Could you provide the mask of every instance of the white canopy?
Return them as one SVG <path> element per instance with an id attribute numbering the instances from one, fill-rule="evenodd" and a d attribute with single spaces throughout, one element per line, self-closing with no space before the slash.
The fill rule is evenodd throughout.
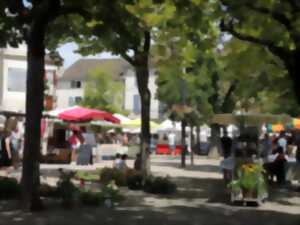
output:
<path id="1" fill-rule="evenodd" d="M 129 122 L 131 119 L 121 114 L 116 113 L 112 115 L 119 119 L 121 124 Z"/>
<path id="2" fill-rule="evenodd" d="M 181 123 L 179 122 L 175 122 L 168 119 L 164 121 L 155 129 L 158 131 L 180 131 L 181 129 Z"/>

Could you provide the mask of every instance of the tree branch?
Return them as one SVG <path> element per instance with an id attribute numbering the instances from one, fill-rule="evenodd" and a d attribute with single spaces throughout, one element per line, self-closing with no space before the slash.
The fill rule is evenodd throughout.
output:
<path id="1" fill-rule="evenodd" d="M 233 93 L 236 89 L 239 82 L 238 80 L 234 80 L 231 84 L 227 91 L 222 104 L 221 108 L 222 112 L 227 113 L 227 110 L 226 109 L 229 103 Z M 232 110 L 228 110 L 228 112 L 230 111 Z"/>
<path id="2" fill-rule="evenodd" d="M 235 37 L 243 41 L 247 41 L 248 42 L 253 43 L 266 47 L 275 55 L 281 58 L 282 58 L 289 55 L 287 50 L 285 48 L 277 46 L 271 41 L 269 40 L 263 39 L 249 35 L 240 33 L 234 29 L 233 22 L 229 22 L 229 24 L 226 24 L 223 19 L 223 21 L 221 21 L 220 27 L 223 32 L 228 32 Z"/>
<path id="3" fill-rule="evenodd" d="M 121 56 L 129 63 L 133 66 L 135 65 L 135 61 L 131 58 L 133 57 L 131 57 L 127 54 L 126 53 L 122 53 Z"/>
<path id="4" fill-rule="evenodd" d="M 81 7 L 75 6 L 62 6 L 60 10 L 59 15 L 76 14 L 80 15 L 81 16 L 85 19 L 90 19 L 91 17 L 91 15 L 85 10 Z"/>
<path id="5" fill-rule="evenodd" d="M 259 13 L 269 15 L 275 20 L 287 28 L 287 30 L 291 30 L 292 28 L 292 24 L 290 19 L 284 14 L 277 11 L 274 11 L 268 8 L 260 6 L 257 6 L 253 3 L 248 2 L 244 4 L 246 5 L 245 6 L 254 11 Z"/>
<path id="6" fill-rule="evenodd" d="M 144 34 L 144 39 L 145 37 L 144 42 L 144 53 L 148 53 L 150 50 L 151 40 L 151 36 L 150 31 L 145 31 Z"/>
<path id="7" fill-rule="evenodd" d="M 300 11 L 300 2 L 299 4 L 298 0 L 287 0 L 287 1 L 293 9 L 294 12 L 296 12 Z"/>

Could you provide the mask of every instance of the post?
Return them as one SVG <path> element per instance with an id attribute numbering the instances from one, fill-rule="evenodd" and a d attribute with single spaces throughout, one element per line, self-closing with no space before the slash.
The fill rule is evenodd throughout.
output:
<path id="1" fill-rule="evenodd" d="M 190 127 L 190 141 L 191 151 L 190 156 L 191 164 L 193 167 L 194 163 L 194 154 L 193 150 L 194 146 L 194 136 L 193 132 L 194 128 L 192 124 Z"/>

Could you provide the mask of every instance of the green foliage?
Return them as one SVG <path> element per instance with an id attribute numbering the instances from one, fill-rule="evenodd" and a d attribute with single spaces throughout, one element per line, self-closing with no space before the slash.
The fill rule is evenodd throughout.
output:
<path id="1" fill-rule="evenodd" d="M 172 194 L 176 192 L 177 186 L 171 181 L 170 181 L 169 177 L 154 177 L 150 176 L 146 178 L 144 186 L 144 191 L 149 193 L 156 194 Z"/>
<path id="2" fill-rule="evenodd" d="M 120 81 L 115 81 L 112 76 L 107 74 L 103 72 L 99 69 L 91 72 L 88 77 L 85 88 L 84 92 L 84 96 L 83 100 L 81 104 L 88 107 L 95 108 L 115 113 L 116 112 L 122 113 L 122 108 L 124 96 L 124 84 Z"/>
<path id="3" fill-rule="evenodd" d="M 57 188 L 49 185 L 47 184 L 41 184 L 39 188 L 39 195 L 42 197 L 56 198 L 60 198 L 60 194 Z"/>
<path id="4" fill-rule="evenodd" d="M 231 187 L 233 191 L 237 193 L 241 191 L 247 190 L 248 191 L 253 191 L 257 193 L 259 195 L 266 193 L 266 184 L 265 180 L 264 173 L 265 172 L 262 166 L 257 164 L 244 164 L 238 169 L 237 174 L 237 179 L 233 180 L 229 185 L 229 187 Z"/>
<path id="5" fill-rule="evenodd" d="M 143 176 L 141 172 L 139 171 L 133 170 L 131 170 L 127 172 L 127 185 L 129 189 L 134 190 L 142 190 L 143 188 Z"/>
<path id="6" fill-rule="evenodd" d="M 12 178 L 2 177 L 0 177 L 0 199 L 6 199 L 19 198 L 21 193 L 21 186 L 16 179 Z"/>
<path id="7" fill-rule="evenodd" d="M 102 188 L 102 193 L 106 204 L 111 204 L 107 202 L 116 203 L 117 203 L 125 199 L 124 198 L 124 197 L 120 192 L 115 182 L 113 181 L 112 181 L 103 187 Z"/>
<path id="8" fill-rule="evenodd" d="M 75 203 L 77 198 L 78 190 L 74 184 L 72 182 L 73 177 L 74 179 L 75 173 L 73 172 L 65 172 L 61 169 L 59 170 L 60 174 L 59 180 L 57 183 L 57 191 L 59 194 L 60 198 L 62 201 L 62 205 L 65 207 L 72 207 Z"/>
<path id="9" fill-rule="evenodd" d="M 77 179 L 86 181 L 97 182 L 100 180 L 100 171 L 97 170 L 96 172 L 92 171 L 77 171 L 75 177 Z"/>
<path id="10" fill-rule="evenodd" d="M 102 192 L 97 192 L 85 191 L 81 191 L 79 195 L 79 199 L 82 204 L 88 206 L 98 206 L 104 203 L 105 200 L 104 195 Z"/>
<path id="11" fill-rule="evenodd" d="M 126 176 L 124 172 L 118 169 L 114 168 L 109 168 L 105 167 L 107 168 L 103 168 L 100 173 L 100 182 L 104 184 L 108 184 L 112 181 L 113 181 L 119 186 L 126 186 Z"/>

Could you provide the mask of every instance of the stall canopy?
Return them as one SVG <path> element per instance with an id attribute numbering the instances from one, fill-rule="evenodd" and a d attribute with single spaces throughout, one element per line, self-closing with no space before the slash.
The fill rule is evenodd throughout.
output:
<path id="1" fill-rule="evenodd" d="M 126 128 L 139 128 L 141 125 L 141 120 L 139 117 L 138 119 L 130 120 L 126 122 L 122 123 L 122 126 Z M 158 127 L 159 125 L 156 123 L 152 121 L 150 121 L 150 128 L 153 129 Z"/>
<path id="2" fill-rule="evenodd" d="M 157 131 L 180 131 L 181 129 L 181 123 L 179 122 L 174 122 L 168 119 L 164 121 L 157 127 Z"/>
<path id="3" fill-rule="evenodd" d="M 120 120 L 111 114 L 111 113 L 99 110 L 81 107 L 79 106 L 74 106 L 74 107 L 58 110 L 50 112 L 49 115 L 56 117 L 64 121 L 69 122 L 85 122 L 95 120 L 102 120 L 117 124 L 119 124 Z"/>
<path id="4" fill-rule="evenodd" d="M 290 123 L 292 122 L 292 118 L 290 116 L 286 115 L 282 115 L 262 114 L 243 114 L 239 115 L 231 114 L 216 114 L 213 118 L 213 123 L 215 123 L 223 125 L 228 125 L 230 124 L 239 125 L 243 123 L 248 125 L 257 126 L 258 126 L 269 123 L 279 124 L 281 123 L 285 124 Z"/>
<path id="5" fill-rule="evenodd" d="M 121 114 L 116 113 L 114 114 L 113 115 L 113 116 L 119 119 L 121 124 L 125 123 L 129 123 L 127 122 L 131 121 L 131 119 Z"/>

